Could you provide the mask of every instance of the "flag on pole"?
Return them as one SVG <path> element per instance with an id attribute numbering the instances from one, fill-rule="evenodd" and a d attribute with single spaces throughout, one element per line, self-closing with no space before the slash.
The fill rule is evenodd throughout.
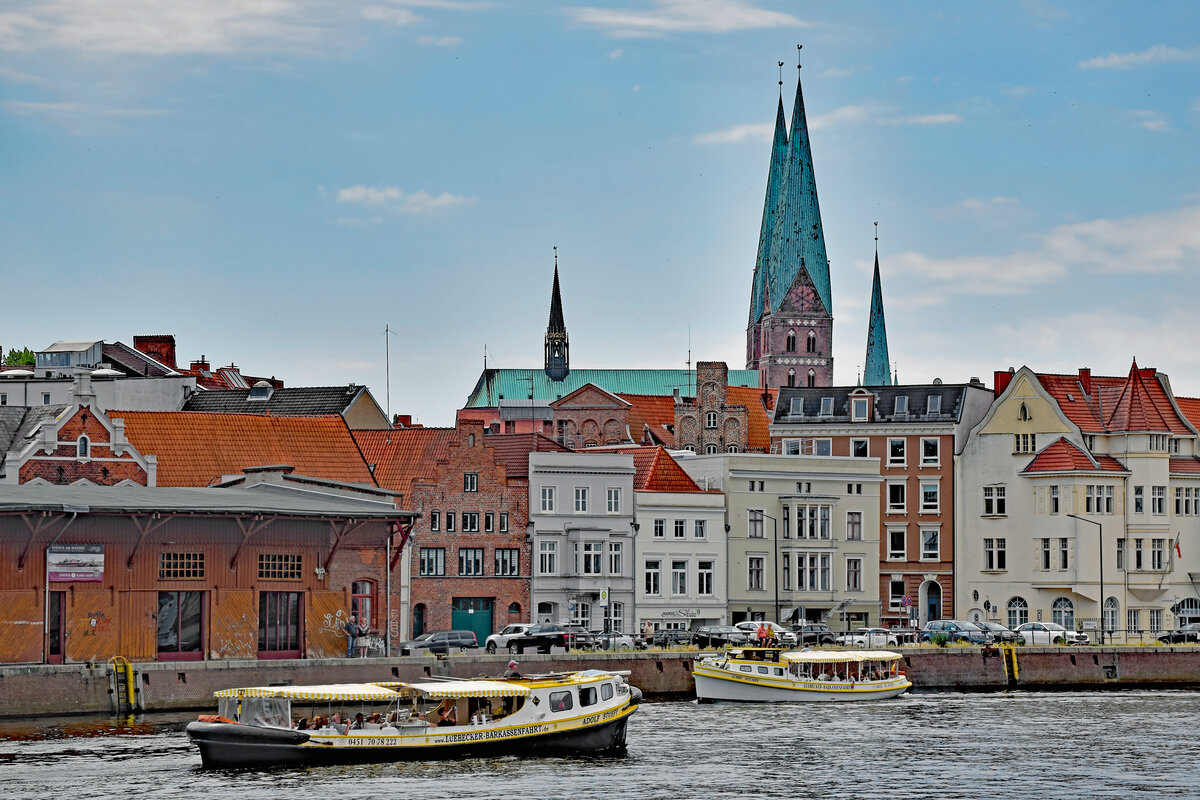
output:
<path id="1" fill-rule="evenodd" d="M 1178 535 L 1177 536 L 1174 545 L 1177 557 L 1182 558 L 1181 548 Z"/>

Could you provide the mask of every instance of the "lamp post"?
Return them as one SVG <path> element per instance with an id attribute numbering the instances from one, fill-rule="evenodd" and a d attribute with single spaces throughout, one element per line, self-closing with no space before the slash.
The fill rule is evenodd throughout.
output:
<path id="1" fill-rule="evenodd" d="M 1088 523 L 1097 525 L 1098 529 L 1099 553 L 1099 581 L 1100 597 L 1099 601 L 1100 611 L 1100 643 L 1105 645 L 1106 637 L 1106 624 L 1105 615 L 1106 611 L 1105 602 L 1105 595 L 1103 571 L 1104 567 L 1103 554 L 1103 532 L 1101 523 L 1075 514 L 1067 514 L 1068 517 Z"/>
<path id="2" fill-rule="evenodd" d="M 772 521 L 773 525 L 773 577 L 774 593 L 775 597 L 774 602 L 774 616 L 773 621 L 778 624 L 779 620 L 780 601 L 779 597 L 778 548 L 777 519 L 765 513 L 760 512 L 763 517 Z"/>

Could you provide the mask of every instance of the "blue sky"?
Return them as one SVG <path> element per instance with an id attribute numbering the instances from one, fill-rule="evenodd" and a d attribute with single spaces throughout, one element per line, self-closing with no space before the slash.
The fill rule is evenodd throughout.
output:
<path id="1" fill-rule="evenodd" d="M 174 333 L 181 362 L 201 356 L 296 385 L 367 384 L 385 404 L 385 326 L 391 325 L 391 409 L 430 425 L 449 424 L 479 375 L 486 346 L 491 366 L 540 367 L 556 244 L 573 367 L 683 367 L 688 357 L 744 365 L 746 315 L 778 92 L 778 60 L 790 111 L 798 44 L 833 285 L 836 382 L 853 383 L 863 361 L 876 220 L 891 354 L 903 382 L 961 381 L 1024 363 L 1039 370 L 1125 374 L 1132 359 L 1168 372 L 1177 393 L 1200 396 L 1200 7 L 1192 3 L 825 3 L 683 0 L 571 3 L 465 0 L 107 0 L 12 0 L 0 10 L 0 272 L 6 291 L 0 346 L 41 348 L 56 340 Z"/>

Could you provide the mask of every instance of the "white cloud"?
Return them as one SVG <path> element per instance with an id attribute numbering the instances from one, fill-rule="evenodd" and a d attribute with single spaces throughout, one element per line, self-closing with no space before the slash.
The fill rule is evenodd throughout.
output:
<path id="1" fill-rule="evenodd" d="M 1148 110 L 1135 110 L 1130 113 L 1138 120 L 1141 127 L 1154 131 L 1165 131 L 1170 130 L 1170 123 L 1166 115 L 1156 111 Z"/>
<path id="2" fill-rule="evenodd" d="M 337 190 L 337 199 L 339 203 L 351 203 L 369 206 L 380 206 L 396 213 L 405 214 L 422 214 L 457 205 L 473 203 L 475 198 L 453 195 L 447 192 L 437 195 L 433 195 L 423 190 L 407 193 L 394 186 L 376 187 L 361 185 L 355 185 Z"/>
<path id="3" fill-rule="evenodd" d="M 620 58 L 623 54 L 623 50 L 618 48 L 608 52 L 607 54 L 608 58 L 612 59 L 616 59 Z"/>
<path id="4" fill-rule="evenodd" d="M 1200 47 L 1181 49 L 1163 44 L 1158 44 L 1140 52 L 1116 53 L 1079 61 L 1078 65 L 1079 69 L 1122 69 L 1150 64 L 1190 62 L 1200 60 Z"/>
<path id="5" fill-rule="evenodd" d="M 748 0 L 652 0 L 654 9 L 646 11 L 591 7 L 570 8 L 568 12 L 578 23 L 606 30 L 612 37 L 655 37 L 677 32 L 718 33 L 767 28 L 806 26 L 808 24 L 789 14 L 761 9 Z"/>
<path id="6" fill-rule="evenodd" d="M 818 130 L 841 124 L 868 122 L 876 111 L 876 107 L 865 105 L 850 105 L 837 108 L 829 113 L 808 117 L 809 130 Z"/>
<path id="7" fill-rule="evenodd" d="M 998 207 L 1006 207 L 1019 206 L 1020 202 L 1016 197 L 996 196 L 994 197 L 985 199 L 977 198 L 969 198 L 958 203 L 953 208 L 957 210 L 968 211 L 972 212 L 993 210 Z"/>
<path id="8" fill-rule="evenodd" d="M 3 102 L 3 106 L 10 112 L 26 116 L 68 116 L 149 117 L 167 113 L 166 109 L 136 108 L 104 108 L 80 103 L 66 102 L 45 102 L 8 100 Z"/>
<path id="9" fill-rule="evenodd" d="M 925 126 L 932 125 L 955 124 L 963 121 L 961 115 L 950 113 L 938 113 L 936 114 L 916 115 L 878 120 L 880 125 L 916 125 Z"/>
<path id="10" fill-rule="evenodd" d="M 723 144 L 738 143 L 750 141 L 757 142 L 768 142 L 772 140 L 775 127 L 774 123 L 747 123 L 733 126 L 722 130 L 696 135 L 693 141 L 698 144 Z"/>
<path id="11" fill-rule="evenodd" d="M 935 125 L 961 122 L 962 118 L 956 114 L 936 114 L 889 118 L 880 116 L 880 107 L 869 105 L 850 105 L 840 107 L 828 113 L 808 117 L 809 131 L 821 130 L 840 125 L 870 123 L 881 125 Z M 715 131 L 699 134 L 693 138 L 696 144 L 725 144 L 747 142 L 770 142 L 774 135 L 774 123 L 746 123 Z"/>
<path id="12" fill-rule="evenodd" d="M 32 74 L 22 72 L 18 70 L 6 67 L 0 66 L 0 79 L 8 83 L 41 86 L 45 86 L 51 84 L 48 80 Z"/>
<path id="13" fill-rule="evenodd" d="M 455 46 L 461 43 L 461 38 L 453 36 L 444 36 L 438 37 L 423 35 L 417 38 L 418 43 L 425 46 L 450 47 Z"/>
<path id="14" fill-rule="evenodd" d="M 375 5 L 364 7 L 361 13 L 364 18 L 374 21 L 384 22 L 394 25 L 401 26 L 415 24 L 425 19 L 414 12 L 407 9 Z"/>

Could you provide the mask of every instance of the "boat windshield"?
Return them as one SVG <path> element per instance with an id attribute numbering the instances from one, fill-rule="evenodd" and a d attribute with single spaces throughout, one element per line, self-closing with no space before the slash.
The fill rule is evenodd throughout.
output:
<path id="1" fill-rule="evenodd" d="M 220 716 L 238 722 L 266 727 L 291 728 L 291 700 L 286 698 L 252 697 L 225 697 L 219 699 L 218 712 Z"/>

